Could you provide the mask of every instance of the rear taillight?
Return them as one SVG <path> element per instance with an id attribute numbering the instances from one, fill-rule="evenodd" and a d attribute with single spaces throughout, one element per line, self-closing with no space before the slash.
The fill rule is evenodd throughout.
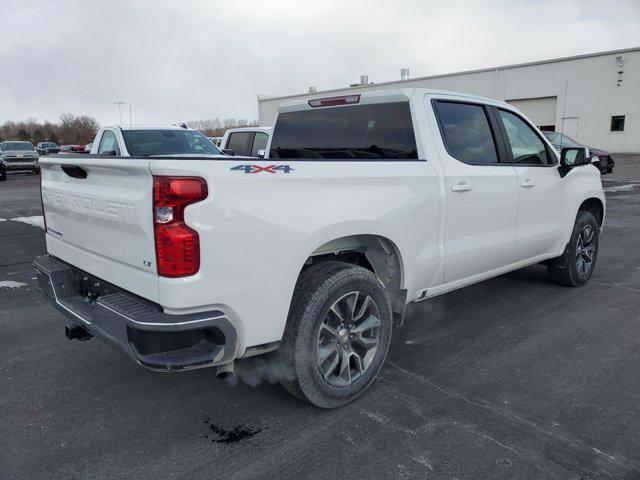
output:
<path id="1" fill-rule="evenodd" d="M 156 259 L 158 275 L 166 277 L 181 277 L 194 275 L 199 270 L 200 262 L 199 234 L 184 223 L 184 210 L 187 205 L 203 200 L 208 196 L 207 182 L 202 178 L 196 177 L 175 177 L 153 176 L 153 207 Z"/>
<path id="2" fill-rule="evenodd" d="M 355 94 L 351 95 L 336 97 L 331 97 L 319 99 L 313 99 L 308 101 L 309 106 L 313 108 L 318 107 L 322 107 L 342 105 L 351 104 L 356 104 L 360 102 L 361 94 Z"/>

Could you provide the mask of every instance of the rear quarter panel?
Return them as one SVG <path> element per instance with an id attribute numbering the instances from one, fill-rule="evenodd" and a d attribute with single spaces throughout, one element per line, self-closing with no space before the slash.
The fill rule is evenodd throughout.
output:
<path id="1" fill-rule="evenodd" d="M 204 176 L 209 186 L 209 196 L 205 201 L 186 207 L 185 221 L 199 232 L 201 248 L 201 266 L 197 276 L 181 279 L 160 278 L 159 283 L 160 303 L 171 313 L 219 308 L 226 312 L 235 322 L 240 334 L 239 355 L 245 347 L 279 340 L 282 336 L 294 287 L 301 268 L 311 253 L 326 242 L 349 235 L 362 234 L 380 235 L 394 242 L 404 260 L 402 285 L 411 293 L 436 280 L 439 253 L 440 193 L 439 178 L 431 161 L 388 161 L 380 162 L 358 161 L 255 161 L 256 165 L 290 165 L 291 171 L 247 173 L 232 168 L 246 163 L 239 161 L 151 160 L 150 169 L 154 175 L 187 175 Z"/>

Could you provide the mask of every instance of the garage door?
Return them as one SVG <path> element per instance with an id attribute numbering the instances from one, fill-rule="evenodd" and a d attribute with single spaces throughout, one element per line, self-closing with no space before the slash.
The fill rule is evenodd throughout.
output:
<path id="1" fill-rule="evenodd" d="M 507 100 L 507 102 L 522 111 L 537 127 L 546 127 L 543 129 L 554 130 L 556 119 L 556 109 L 557 97 L 553 97 L 547 97 L 523 99 L 519 99 Z"/>

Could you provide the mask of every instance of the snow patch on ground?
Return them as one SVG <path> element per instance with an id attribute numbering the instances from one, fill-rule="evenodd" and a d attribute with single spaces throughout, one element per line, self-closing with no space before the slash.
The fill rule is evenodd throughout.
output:
<path id="1" fill-rule="evenodd" d="M 27 285 L 26 283 L 8 280 L 2 280 L 4 281 L 0 281 L 0 288 L 4 288 L 15 289 L 20 288 Z"/>
<path id="2" fill-rule="evenodd" d="M 610 192 L 608 193 L 617 192 L 626 192 L 631 191 L 635 188 L 633 184 L 627 184 L 625 185 L 614 186 L 610 187 L 604 188 L 604 192 Z"/>
<path id="3" fill-rule="evenodd" d="M 19 217 L 13 218 L 10 220 L 24 223 L 44 229 L 44 220 L 42 215 L 38 216 Z"/>
<path id="4" fill-rule="evenodd" d="M 6 220 L 7 219 L 0 218 L 0 222 L 5 222 Z"/>

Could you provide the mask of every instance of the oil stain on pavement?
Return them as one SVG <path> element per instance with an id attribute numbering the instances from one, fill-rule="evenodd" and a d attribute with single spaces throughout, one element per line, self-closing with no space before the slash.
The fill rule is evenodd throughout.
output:
<path id="1" fill-rule="evenodd" d="M 211 422 L 210 418 L 206 417 L 203 422 L 207 426 L 211 433 L 211 435 L 206 433 L 203 437 L 217 443 L 232 444 L 244 441 L 254 436 L 263 430 L 260 428 L 255 429 L 240 425 L 236 425 L 229 429 L 224 428 Z"/>

